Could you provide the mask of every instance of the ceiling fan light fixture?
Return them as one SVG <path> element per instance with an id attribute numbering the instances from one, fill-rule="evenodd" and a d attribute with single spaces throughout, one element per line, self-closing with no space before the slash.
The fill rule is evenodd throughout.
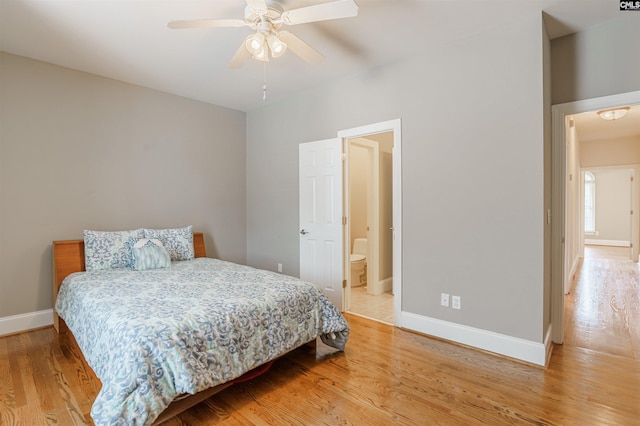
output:
<path id="1" fill-rule="evenodd" d="M 287 44 L 282 41 L 278 38 L 276 34 L 272 33 L 267 36 L 267 42 L 273 58 L 277 58 L 281 56 L 286 52 L 287 48 Z"/>
<path id="2" fill-rule="evenodd" d="M 602 118 L 609 121 L 620 119 L 626 115 L 630 109 L 630 107 L 624 107 L 620 108 L 616 108 L 598 111 L 597 114 Z"/>
<path id="3" fill-rule="evenodd" d="M 354 17 L 358 15 L 358 6 L 354 0 L 329 0 L 316 4 L 285 10 L 278 0 L 245 0 L 244 19 L 203 19 L 172 21 L 166 25 L 172 29 L 242 27 L 246 26 L 254 30 L 254 34 L 247 36 L 237 50 L 229 64 L 230 68 L 235 69 L 240 68 L 248 58 L 264 62 L 269 61 L 269 57 L 278 58 L 289 50 L 305 61 L 313 65 L 323 62 L 324 56 L 290 32 L 279 30 L 284 25 L 296 25 Z"/>
<path id="4" fill-rule="evenodd" d="M 247 38 L 245 44 L 248 51 L 254 56 L 265 50 L 265 42 L 264 37 L 261 33 L 257 33 L 252 35 Z"/>
<path id="5" fill-rule="evenodd" d="M 263 62 L 268 62 L 269 60 L 268 47 L 264 45 L 264 48 L 257 52 L 253 54 L 252 58 L 255 60 Z"/>

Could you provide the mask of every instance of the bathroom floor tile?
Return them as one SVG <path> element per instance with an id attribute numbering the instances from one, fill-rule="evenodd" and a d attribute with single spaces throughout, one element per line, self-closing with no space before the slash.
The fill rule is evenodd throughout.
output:
<path id="1" fill-rule="evenodd" d="M 394 322 L 394 314 L 393 309 L 394 301 L 394 297 L 390 292 L 375 296 L 367 293 L 366 285 L 351 288 L 351 305 L 348 312 L 365 317 L 391 324 Z"/>

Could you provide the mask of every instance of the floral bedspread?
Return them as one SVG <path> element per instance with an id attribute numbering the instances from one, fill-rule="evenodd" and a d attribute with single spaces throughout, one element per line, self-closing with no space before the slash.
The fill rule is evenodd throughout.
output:
<path id="1" fill-rule="evenodd" d="M 209 258 L 200 258 L 189 261 L 173 262 L 171 268 L 144 271 L 106 270 L 74 273 L 65 279 L 59 292 L 55 308 L 73 333 L 86 359 L 103 385 L 92 407 L 91 415 L 96 425 L 150 425 L 173 399 L 182 394 L 192 394 L 236 378 L 248 371 L 320 336 L 324 342 L 343 350 L 348 336 L 348 325 L 340 313 L 316 286 L 288 276 Z"/>

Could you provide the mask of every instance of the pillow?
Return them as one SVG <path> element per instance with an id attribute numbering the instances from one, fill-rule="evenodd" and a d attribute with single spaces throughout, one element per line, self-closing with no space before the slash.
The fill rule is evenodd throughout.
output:
<path id="1" fill-rule="evenodd" d="M 156 239 L 148 239 L 144 238 L 139 240 L 133 245 L 132 252 L 134 269 L 139 271 L 152 269 L 167 268 L 171 266 L 171 260 L 167 251 L 160 240 Z"/>
<path id="2" fill-rule="evenodd" d="M 161 229 L 144 229 L 144 238 L 160 240 L 168 252 L 172 261 L 192 260 L 194 257 L 193 236 L 192 225 L 183 228 Z"/>
<path id="3" fill-rule="evenodd" d="M 133 261 L 131 253 L 131 248 L 134 242 L 144 237 L 144 232 L 142 228 L 136 230 L 109 232 L 88 230 L 84 230 L 85 267 L 86 271 L 112 269 L 131 269 L 133 266 Z"/>

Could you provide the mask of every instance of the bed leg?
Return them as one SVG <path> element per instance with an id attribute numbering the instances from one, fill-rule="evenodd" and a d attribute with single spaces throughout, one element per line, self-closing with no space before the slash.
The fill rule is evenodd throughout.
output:
<path id="1" fill-rule="evenodd" d="M 53 325 L 55 330 L 58 334 L 62 334 L 67 333 L 68 329 L 65 322 L 54 313 L 54 321 Z"/>

